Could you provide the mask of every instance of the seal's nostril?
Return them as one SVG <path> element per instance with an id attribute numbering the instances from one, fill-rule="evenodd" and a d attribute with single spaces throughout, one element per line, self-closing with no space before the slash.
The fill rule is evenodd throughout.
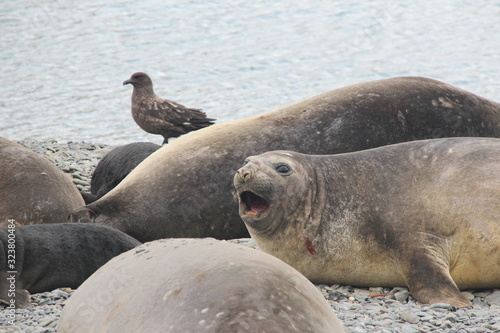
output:
<path id="1" fill-rule="evenodd" d="M 250 172 L 248 171 L 244 171 L 245 172 L 242 172 L 241 176 L 246 182 L 250 177 Z"/>

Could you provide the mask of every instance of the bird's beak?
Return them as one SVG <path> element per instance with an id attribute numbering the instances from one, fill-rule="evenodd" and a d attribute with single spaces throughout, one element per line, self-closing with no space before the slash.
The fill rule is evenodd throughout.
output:
<path id="1" fill-rule="evenodd" d="M 129 80 L 125 80 L 123 83 L 123 85 L 131 84 L 132 82 L 130 79 Z"/>

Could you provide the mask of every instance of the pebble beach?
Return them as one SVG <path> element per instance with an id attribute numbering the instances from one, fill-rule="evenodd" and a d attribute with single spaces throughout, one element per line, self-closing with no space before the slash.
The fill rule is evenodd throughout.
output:
<path id="1" fill-rule="evenodd" d="M 419 305 L 409 294 L 407 288 L 384 288 L 380 287 L 364 288 L 336 285 L 316 285 L 346 328 L 346 332 L 358 333 L 369 332 L 402 332 L 406 333 L 421 332 L 500 332 L 500 290 L 471 290 L 462 292 L 472 303 L 472 307 L 457 309 L 447 304 Z M 39 141 L 27 139 L 17 142 L 42 155 L 72 177 L 73 182 L 80 190 L 89 191 L 92 172 L 101 158 L 114 147 L 109 145 L 75 141 L 63 143 L 52 140 Z M 13 332 L 40 333 L 57 332 L 57 322 L 66 301 L 75 290 L 63 289 L 32 295 L 32 305 L 26 309 L 16 309 L 16 326 L 6 327 L 6 311 L 0 311 L 0 333 Z M 250 239 L 238 239 L 233 242 L 255 247 L 255 243 Z"/>

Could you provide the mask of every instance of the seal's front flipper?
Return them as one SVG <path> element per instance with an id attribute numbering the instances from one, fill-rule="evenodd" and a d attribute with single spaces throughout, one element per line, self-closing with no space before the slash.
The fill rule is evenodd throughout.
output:
<path id="1" fill-rule="evenodd" d="M 435 252 L 430 249 L 422 248 L 424 249 L 413 249 L 413 254 L 407 256 L 408 262 L 401 262 L 401 267 L 406 281 L 412 296 L 420 302 L 425 304 L 442 303 L 447 303 L 457 307 L 466 307 L 470 306 L 470 302 L 464 297 L 451 277 L 448 263 Z"/>

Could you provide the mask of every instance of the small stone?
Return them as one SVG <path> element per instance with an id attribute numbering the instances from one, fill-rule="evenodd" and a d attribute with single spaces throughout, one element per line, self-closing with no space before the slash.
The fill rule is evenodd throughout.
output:
<path id="1" fill-rule="evenodd" d="M 435 326 L 441 326 L 442 324 L 442 322 L 438 320 L 430 320 L 429 323 Z"/>
<path id="2" fill-rule="evenodd" d="M 457 309 L 456 307 L 447 303 L 434 303 L 429 306 L 430 309 L 443 309 L 451 311 L 456 311 Z"/>
<path id="3" fill-rule="evenodd" d="M 328 294 L 328 299 L 330 299 L 334 301 L 339 301 L 347 298 L 347 295 L 346 295 L 339 291 L 329 291 Z"/>
<path id="4" fill-rule="evenodd" d="M 373 321 L 372 320 L 371 325 L 381 327 L 390 327 L 391 325 L 391 321 L 389 320 L 383 320 L 381 321 Z"/>
<path id="5" fill-rule="evenodd" d="M 409 323 L 414 324 L 418 323 L 420 320 L 419 316 L 412 312 L 406 311 L 404 311 L 399 313 L 400 318 L 404 321 Z"/>
<path id="6" fill-rule="evenodd" d="M 428 315 L 424 315 L 426 316 L 420 316 L 420 321 L 422 321 L 423 322 L 432 320 L 435 317 Z"/>
<path id="7" fill-rule="evenodd" d="M 83 180 L 84 178 L 80 173 L 76 172 L 72 174 L 72 177 L 78 179 Z"/>
<path id="8" fill-rule="evenodd" d="M 488 304 L 480 297 L 475 297 L 473 301 L 472 302 L 472 303 L 475 307 L 476 305 L 478 306 L 485 307 L 483 306 L 488 306 Z"/>
<path id="9" fill-rule="evenodd" d="M 409 296 L 409 291 L 407 290 L 401 290 L 394 293 L 394 296 L 396 300 L 402 303 L 406 302 Z"/>
<path id="10" fill-rule="evenodd" d="M 67 298 L 69 297 L 68 293 L 63 291 L 59 289 L 54 289 L 56 290 L 51 291 L 51 294 L 55 296 L 56 297 L 63 298 Z"/>
<path id="11" fill-rule="evenodd" d="M 75 185 L 89 186 L 91 185 L 87 182 L 83 180 L 75 178 L 72 179 L 72 180 Z"/>
<path id="12" fill-rule="evenodd" d="M 462 295 L 468 300 L 472 302 L 473 301 L 475 296 L 473 296 L 475 295 L 469 292 L 465 291 L 461 293 L 463 294 Z"/>
<path id="13" fill-rule="evenodd" d="M 500 305 L 500 290 L 496 290 L 491 294 L 485 297 L 485 300 L 487 304 L 492 305 Z"/>
<path id="14" fill-rule="evenodd" d="M 364 297 L 369 297 L 371 293 L 370 291 L 365 289 L 361 289 L 355 288 L 354 291 L 354 293 L 360 295 Z"/>
<path id="15" fill-rule="evenodd" d="M 51 318 L 50 318 L 40 323 L 40 326 L 45 327 L 49 326 L 51 324 L 56 320 L 58 319 L 54 317 L 53 317 Z"/>
<path id="16" fill-rule="evenodd" d="M 369 288 L 369 289 L 372 295 L 373 294 L 383 294 L 383 288 L 381 287 L 373 287 Z"/>
<path id="17" fill-rule="evenodd" d="M 403 333 L 415 333 L 420 332 L 420 331 L 413 327 L 414 326 L 408 325 L 403 325 L 401 328 L 400 332 Z"/>
<path id="18" fill-rule="evenodd" d="M 49 328 L 39 327 L 35 328 L 31 333 L 50 333 L 54 332 L 54 330 Z"/>
<path id="19" fill-rule="evenodd" d="M 442 326 L 447 328 L 451 328 L 453 327 L 452 323 L 448 320 L 445 320 L 442 324 Z"/>
<path id="20" fill-rule="evenodd" d="M 458 321 L 458 317 L 454 314 L 452 313 L 448 313 L 445 317 L 444 319 L 450 321 L 452 323 L 456 323 Z"/>
<path id="21" fill-rule="evenodd" d="M 359 304 L 351 304 L 350 310 L 356 310 L 360 311 L 363 310 L 363 305 Z"/>
<path id="22" fill-rule="evenodd" d="M 59 167 L 63 172 L 68 173 L 71 171 L 69 167 L 65 165 L 60 165 Z"/>
<path id="23" fill-rule="evenodd" d="M 489 327 L 487 327 L 495 332 L 500 332 L 500 322 L 498 322 L 492 325 L 489 325 Z M 500 318 L 498 318 L 499 319 L 500 321 Z"/>

